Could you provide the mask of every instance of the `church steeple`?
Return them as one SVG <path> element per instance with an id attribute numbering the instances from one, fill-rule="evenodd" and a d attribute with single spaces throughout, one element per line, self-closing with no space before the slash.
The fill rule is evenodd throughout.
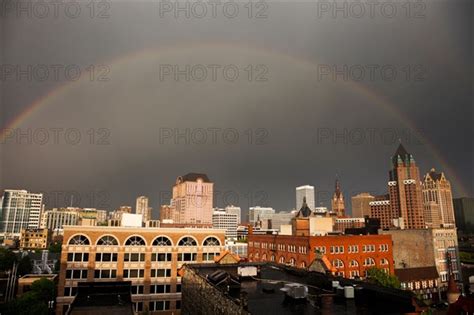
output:
<path id="1" fill-rule="evenodd" d="M 335 214 L 339 217 L 344 217 L 345 215 L 345 210 L 344 199 L 340 185 L 338 177 L 336 175 L 335 185 L 335 189 L 332 200 L 331 205 L 332 203 L 332 212 L 337 213 Z"/>

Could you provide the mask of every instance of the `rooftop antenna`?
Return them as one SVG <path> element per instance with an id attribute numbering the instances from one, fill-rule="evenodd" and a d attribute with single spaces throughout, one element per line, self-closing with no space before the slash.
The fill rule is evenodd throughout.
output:
<path id="1" fill-rule="evenodd" d="M 70 201 L 70 207 L 73 207 L 73 202 L 74 196 L 75 195 L 71 194 Z"/>

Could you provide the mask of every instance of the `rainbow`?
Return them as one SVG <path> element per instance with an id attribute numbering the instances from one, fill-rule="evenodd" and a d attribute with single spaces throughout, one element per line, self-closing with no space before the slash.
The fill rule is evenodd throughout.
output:
<path id="1" fill-rule="evenodd" d="M 388 113 L 404 124 L 404 126 L 415 132 L 418 139 L 420 139 L 439 163 L 443 166 L 444 172 L 450 174 L 452 182 L 463 196 L 469 195 L 468 191 L 453 168 L 442 155 L 436 147 L 427 137 L 420 133 L 414 122 L 407 116 L 397 108 L 397 106 L 381 95 L 370 89 L 366 86 L 358 82 L 349 80 L 337 82 L 366 98 L 371 105 L 381 107 Z M 218 43 L 211 42 L 207 43 L 176 45 L 159 48 L 154 47 L 141 50 L 112 59 L 108 62 L 102 63 L 109 66 L 118 67 L 136 59 L 150 57 L 170 52 L 195 49 L 230 48 L 234 50 L 251 50 L 269 56 L 274 56 L 285 59 L 290 62 L 301 65 L 309 69 L 316 68 L 318 64 L 306 59 L 254 46 L 252 47 L 227 43 Z M 63 83 L 42 96 L 29 105 L 15 117 L 5 124 L 0 131 L 0 140 L 4 141 L 8 131 L 19 127 L 27 118 L 32 116 L 40 109 L 45 106 L 55 98 L 73 88 L 83 80 L 88 78 L 82 71 L 81 77 L 77 80 Z"/>

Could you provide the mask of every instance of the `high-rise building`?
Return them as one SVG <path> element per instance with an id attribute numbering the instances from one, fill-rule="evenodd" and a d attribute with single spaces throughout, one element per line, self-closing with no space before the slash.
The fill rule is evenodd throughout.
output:
<path id="1" fill-rule="evenodd" d="M 226 211 L 224 212 L 231 214 L 235 214 L 237 215 L 238 223 L 239 225 L 241 222 L 241 208 L 237 206 L 229 205 L 230 206 L 226 206 L 224 210 Z"/>
<path id="2" fill-rule="evenodd" d="M 175 221 L 175 212 L 172 206 L 170 205 L 161 205 L 160 210 L 160 221 L 168 220 L 172 220 Z"/>
<path id="3" fill-rule="evenodd" d="M 314 210 L 315 206 L 315 191 L 314 186 L 306 185 L 302 186 L 296 187 L 296 204 L 295 209 L 300 209 L 303 203 L 303 199 L 306 198 L 306 202 L 308 206 L 311 210 Z"/>
<path id="4" fill-rule="evenodd" d="M 237 239 L 238 216 L 237 214 L 233 213 L 227 213 L 226 211 L 218 210 L 213 211 L 213 228 L 218 229 L 223 229 L 226 231 L 225 236 L 229 239 Z"/>
<path id="5" fill-rule="evenodd" d="M 191 173 L 177 177 L 176 183 L 173 187 L 173 191 L 171 205 L 174 209 L 175 213 L 176 223 L 185 224 L 212 224 L 213 202 L 213 184 L 205 174 Z"/>
<path id="6" fill-rule="evenodd" d="M 345 217 L 345 210 L 344 199 L 340 186 L 339 182 L 336 178 L 335 187 L 335 191 L 331 202 L 332 208 L 332 212 L 334 212 L 335 213 L 337 217 Z"/>
<path id="7" fill-rule="evenodd" d="M 421 182 L 418 168 L 412 154 L 408 153 L 401 143 L 392 159 L 392 169 L 389 173 L 389 180 L 388 184 L 389 188 L 390 206 L 392 219 L 402 218 L 403 223 L 403 228 L 410 229 L 425 228 L 424 213 L 422 193 Z"/>
<path id="8" fill-rule="evenodd" d="M 4 237 L 19 237 L 22 229 L 32 229 L 39 228 L 42 208 L 43 193 L 31 193 L 25 190 L 5 190 L 2 199 L 0 211 L 1 211 L 0 232 Z"/>
<path id="9" fill-rule="evenodd" d="M 136 206 L 135 213 L 137 214 L 141 214 L 143 218 L 143 222 L 145 222 L 151 219 L 151 208 L 148 206 L 149 200 L 146 196 L 141 196 L 136 199 Z"/>
<path id="10" fill-rule="evenodd" d="M 454 205 L 455 215 L 456 224 L 457 228 L 465 233 L 474 233 L 474 198 L 462 197 L 464 198 L 455 198 L 453 201 Z"/>
<path id="11" fill-rule="evenodd" d="M 269 207 L 265 207 L 255 206 L 256 207 L 251 207 L 249 208 L 249 212 L 248 214 L 249 220 L 248 220 L 252 225 L 259 220 L 259 216 L 260 217 L 268 215 L 271 215 L 275 213 L 275 211 L 273 208 Z"/>
<path id="12" fill-rule="evenodd" d="M 79 211 L 75 208 L 70 207 L 68 208 L 56 208 L 49 210 L 47 210 L 42 213 L 42 217 L 40 227 L 42 228 L 46 228 L 52 231 L 58 230 L 62 229 L 64 225 L 79 225 L 80 218 Z"/>
<path id="13" fill-rule="evenodd" d="M 437 173 L 433 167 L 424 177 L 422 188 L 423 194 L 425 223 L 429 227 L 436 228 L 443 227 L 447 227 L 451 228 L 455 227 L 455 221 L 453 201 L 451 188 L 451 184 L 446 178 L 443 172 Z"/>
<path id="14" fill-rule="evenodd" d="M 395 222 L 399 222 L 399 217 L 393 217 L 391 208 L 390 203 L 390 199 L 388 194 L 384 195 L 379 195 L 374 197 L 374 200 L 369 202 L 370 210 L 370 217 L 380 219 L 381 229 L 387 229 L 395 226 L 400 224 L 395 224 Z"/>
<path id="15" fill-rule="evenodd" d="M 352 211 L 352 217 L 357 218 L 361 218 L 365 216 L 370 216 L 370 202 L 375 200 L 374 199 L 376 198 L 369 193 L 365 192 L 356 195 L 351 197 Z"/>

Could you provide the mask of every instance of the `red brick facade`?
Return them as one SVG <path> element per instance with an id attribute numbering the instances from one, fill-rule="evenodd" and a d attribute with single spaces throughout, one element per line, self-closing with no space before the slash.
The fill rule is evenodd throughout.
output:
<path id="1" fill-rule="evenodd" d="M 297 236 L 275 235 L 248 235 L 248 255 L 249 261 L 272 261 L 278 263 L 286 264 L 301 268 L 305 268 L 316 258 L 316 250 L 325 255 L 331 263 L 337 270 L 336 274 L 342 276 L 349 278 L 353 278 L 356 276 L 364 277 L 366 270 L 372 267 L 382 268 L 391 274 L 394 273 L 393 253 L 392 246 L 392 240 L 390 235 L 342 235 L 320 236 Z"/>

